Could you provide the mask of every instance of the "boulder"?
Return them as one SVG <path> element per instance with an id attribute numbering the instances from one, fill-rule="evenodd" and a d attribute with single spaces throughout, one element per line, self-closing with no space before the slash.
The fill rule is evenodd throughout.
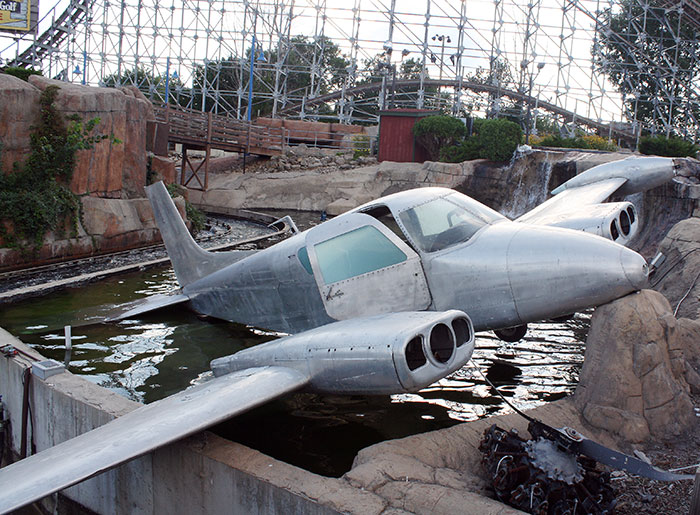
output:
<path id="1" fill-rule="evenodd" d="M 161 179 L 165 184 L 169 184 L 177 182 L 177 175 L 175 162 L 169 158 L 153 155 L 151 157 L 151 172 L 153 176 L 150 182 L 156 182 Z"/>
<path id="2" fill-rule="evenodd" d="M 144 215 L 133 202 L 119 199 L 107 199 L 92 197 L 84 197 L 82 201 L 84 214 L 84 228 L 89 235 L 102 237 L 108 239 L 124 233 L 137 231 L 143 228 L 142 218 Z"/>
<path id="3" fill-rule="evenodd" d="M 688 320 L 676 321 L 668 301 L 660 294 L 651 290 L 644 290 L 596 308 L 586 343 L 585 358 L 574 400 L 584 419 L 594 427 L 608 431 L 630 442 L 640 442 L 652 436 L 664 440 L 673 438 L 689 428 L 694 418 L 693 405 L 689 395 L 690 389 L 698 387 L 696 361 L 700 357 L 697 338 L 700 333 L 700 323 Z"/>
<path id="4" fill-rule="evenodd" d="M 121 141 L 117 142 L 107 140 L 97 143 L 92 149 L 80 151 L 70 188 L 77 194 L 87 194 L 112 198 L 126 198 L 143 197 L 146 183 L 147 160 L 146 147 L 146 121 L 154 119 L 152 105 L 134 88 L 97 88 L 58 81 L 40 76 L 30 76 L 30 83 L 41 91 L 52 85 L 60 87 L 55 104 L 58 110 L 66 116 L 78 114 L 84 123 L 96 118 L 101 119 L 94 132 L 111 136 Z"/>
<path id="5" fill-rule="evenodd" d="M 0 73 L 0 142 L 2 142 L 2 150 L 0 154 L 0 170 L 9 173 L 15 162 L 24 162 L 30 151 L 30 127 L 36 123 L 39 112 L 39 103 L 40 91 L 29 83 L 11 75 Z"/>
<path id="6" fill-rule="evenodd" d="M 657 272 L 658 281 L 653 288 L 664 295 L 669 301 L 674 310 L 677 310 L 677 316 L 697 319 L 700 315 L 700 218 L 689 218 L 674 225 L 659 245 L 659 251 L 666 255 L 666 260 Z"/>

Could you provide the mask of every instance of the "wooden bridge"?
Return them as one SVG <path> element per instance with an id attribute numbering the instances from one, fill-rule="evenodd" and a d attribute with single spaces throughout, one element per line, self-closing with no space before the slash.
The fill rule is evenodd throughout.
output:
<path id="1" fill-rule="evenodd" d="M 171 142 L 182 144 L 181 183 L 186 186 L 195 179 L 199 183 L 200 188 L 206 190 L 208 186 L 208 168 L 211 149 L 218 149 L 226 151 L 269 156 L 278 155 L 284 151 L 285 143 L 285 129 L 274 127 L 255 125 L 253 123 L 211 113 L 197 111 L 176 106 L 153 106 L 157 123 L 155 140 Z M 205 150 L 205 158 L 195 166 L 188 155 L 189 150 Z M 199 175 L 203 171 L 203 178 Z"/>

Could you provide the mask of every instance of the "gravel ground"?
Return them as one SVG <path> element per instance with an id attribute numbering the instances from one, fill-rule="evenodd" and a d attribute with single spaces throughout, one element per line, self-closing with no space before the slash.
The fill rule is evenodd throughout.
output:
<path id="1" fill-rule="evenodd" d="M 691 497 L 693 489 L 693 481 L 663 482 L 630 475 L 623 472 L 614 472 L 612 481 L 617 493 L 617 505 L 615 513 L 627 515 L 689 514 Z M 686 434 L 665 442 L 652 442 L 641 449 L 654 465 L 665 470 L 700 464 L 700 394 L 693 397 L 696 410 L 695 424 Z M 695 468 L 678 472 L 686 474 L 695 474 Z"/>

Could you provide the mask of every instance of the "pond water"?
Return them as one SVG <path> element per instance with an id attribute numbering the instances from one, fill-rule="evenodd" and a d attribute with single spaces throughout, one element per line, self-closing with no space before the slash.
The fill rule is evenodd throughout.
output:
<path id="1" fill-rule="evenodd" d="M 490 333 L 478 334 L 473 360 L 468 365 L 449 377 L 417 393 L 377 397 L 291 394 L 220 425 L 214 431 L 277 458 L 324 475 L 339 476 L 350 468 L 353 458 L 362 447 L 388 439 L 446 427 L 461 422 L 510 411 L 481 376 L 480 371 L 519 407 L 526 409 L 564 396 L 574 391 L 583 357 L 583 342 L 590 317 L 583 313 L 564 323 L 533 324 L 524 340 L 511 344 L 503 343 Z M 69 369 L 91 381 L 142 402 L 152 402 L 211 377 L 208 364 L 211 360 L 272 339 L 278 335 L 242 325 L 201 318 L 185 308 L 178 306 L 119 323 L 78 326 L 77 322 L 101 312 L 101 307 L 123 303 L 139 297 L 175 290 L 178 285 L 169 266 L 110 278 L 91 284 L 4 306 L 0 313 L 0 325 L 48 357 L 63 362 L 65 353 L 63 325 L 73 325 L 73 348 Z"/>

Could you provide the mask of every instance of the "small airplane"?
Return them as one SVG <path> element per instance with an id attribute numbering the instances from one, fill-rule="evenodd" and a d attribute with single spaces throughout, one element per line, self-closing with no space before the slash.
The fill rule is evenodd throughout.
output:
<path id="1" fill-rule="evenodd" d="M 397 193 L 368 203 L 263 250 L 212 253 L 202 249 L 193 241 L 162 182 L 146 189 L 181 289 L 176 295 L 150 297 L 127 308 L 109 320 L 121 320 L 170 305 L 186 303 L 196 311 L 217 318 L 284 332 L 290 335 L 211 362 L 214 379 L 138 409 L 100 427 L 1 469 L 0 484 L 13 484 L 0 493 L 0 513 L 13 510 L 143 454 L 295 390 L 348 394 L 388 394 L 417 391 L 463 367 L 472 356 L 475 331 L 494 330 L 499 337 L 515 342 L 525 334 L 528 322 L 560 317 L 612 301 L 646 286 L 649 269 L 644 257 L 625 247 L 639 230 L 639 216 L 631 202 L 602 203 L 611 195 L 624 196 L 658 186 L 674 178 L 679 164 L 671 158 L 634 157 L 593 167 L 561 185 L 546 202 L 513 221 L 467 196 L 446 188 L 423 188 Z"/>

